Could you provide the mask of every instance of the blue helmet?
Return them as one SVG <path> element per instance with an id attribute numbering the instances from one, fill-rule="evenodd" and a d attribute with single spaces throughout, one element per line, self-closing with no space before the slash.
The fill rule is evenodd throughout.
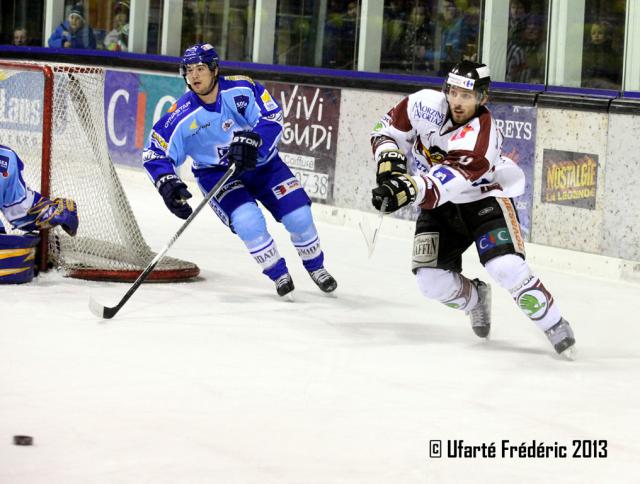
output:
<path id="1" fill-rule="evenodd" d="M 180 66 L 180 73 L 183 77 L 186 76 L 186 67 L 189 65 L 201 63 L 207 65 L 212 72 L 219 63 L 219 58 L 218 54 L 212 45 L 208 43 L 198 43 L 186 49 L 183 55 Z"/>

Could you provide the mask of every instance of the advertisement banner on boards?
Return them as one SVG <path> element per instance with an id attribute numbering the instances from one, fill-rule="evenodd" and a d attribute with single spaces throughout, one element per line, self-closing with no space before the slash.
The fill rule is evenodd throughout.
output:
<path id="1" fill-rule="evenodd" d="M 498 127 L 502 132 L 504 137 L 502 153 L 511 159 L 525 172 L 525 193 L 514 200 L 524 238 L 530 241 L 531 225 L 531 213 L 533 202 L 533 193 L 535 154 L 536 122 L 536 108 L 532 106 L 517 106 L 495 103 L 488 106 L 496 120 Z"/>
<path id="2" fill-rule="evenodd" d="M 184 82 L 181 78 L 166 76 L 139 74 L 116 71 L 106 71 L 104 96 L 105 102 L 105 123 L 109 153 L 112 159 L 116 163 L 134 167 L 142 167 L 141 154 L 152 126 L 184 92 L 185 88 Z"/>
<path id="3" fill-rule="evenodd" d="M 297 84 L 266 82 L 265 87 L 282 108 L 284 116 L 284 128 L 279 150 L 283 161 L 289 166 L 313 201 L 332 205 L 335 179 L 336 145 L 338 135 L 341 93 L 340 89 L 305 86 Z"/>
<path id="4" fill-rule="evenodd" d="M 541 198 L 543 203 L 550 203 L 594 210 L 596 206 L 597 176 L 598 168 L 598 155 L 575 152 L 545 149 L 543 157 L 542 193 Z"/>

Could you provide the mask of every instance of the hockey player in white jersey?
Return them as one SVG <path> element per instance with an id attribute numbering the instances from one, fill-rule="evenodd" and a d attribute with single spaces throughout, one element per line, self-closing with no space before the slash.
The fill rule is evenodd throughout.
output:
<path id="1" fill-rule="evenodd" d="M 474 333 L 481 338 L 488 337 L 491 326 L 491 287 L 478 279 L 471 280 L 462 275 L 462 255 L 471 244 L 475 243 L 480 260 L 491 277 L 510 294 L 525 315 L 544 331 L 557 353 L 569 355 L 576 340 L 569 323 L 563 318 L 553 297 L 525 261 L 525 249 L 516 211 L 510 198 L 524 193 L 524 173 L 513 161 L 501 154 L 502 136 L 487 106 L 490 79 L 489 68 L 485 65 L 463 60 L 452 68 L 445 81 L 443 92 L 425 89 L 404 98 L 375 126 L 371 141 L 377 167 L 377 187 L 372 190 L 372 204 L 380 211 L 385 203 L 385 214 L 411 204 L 422 209 L 417 221 L 413 250 L 412 268 L 422 295 L 469 314 Z"/>
<path id="2" fill-rule="evenodd" d="M 319 289 L 328 293 L 336 289 L 337 283 L 324 267 L 324 256 L 310 208 L 311 201 L 300 183 L 279 156 L 277 146 L 283 131 L 283 116 L 281 108 L 262 85 L 245 76 L 219 76 L 219 56 L 210 44 L 197 44 L 184 51 L 180 70 L 189 89 L 153 127 L 143 154 L 144 167 L 169 208 L 176 216 L 186 219 L 193 211 L 186 201 L 191 195 L 175 170 L 189 158 L 193 160 L 191 169 L 202 192 L 207 194 L 223 175 L 231 162 L 235 164 L 235 174 L 210 202 L 214 212 L 243 242 L 264 273 L 275 283 L 278 295 L 284 296 L 295 289 L 286 264 L 267 229 L 265 219 L 256 201 L 260 202 L 286 228 L 306 270 Z"/>

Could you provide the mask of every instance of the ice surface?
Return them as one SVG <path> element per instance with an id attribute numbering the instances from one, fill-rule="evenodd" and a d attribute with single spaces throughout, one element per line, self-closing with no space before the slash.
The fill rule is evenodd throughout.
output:
<path id="1" fill-rule="evenodd" d="M 272 224 L 273 234 L 296 282 L 295 303 L 283 302 L 241 245 L 207 209 L 182 236 L 168 254 L 197 262 L 203 279 L 187 284 L 144 284 L 114 319 L 101 323 L 87 309 L 90 294 L 104 304 L 114 305 L 127 290 L 128 284 L 81 282 L 50 272 L 27 286 L 2 286 L 2 312 L 0 316 L 0 482 L 10 484 L 40 483 L 81 484 L 318 483 L 380 484 L 419 483 L 636 483 L 640 472 L 640 329 L 636 308 L 640 293 L 639 285 L 560 272 L 547 267 L 535 267 L 576 332 L 578 355 L 574 363 L 558 359 L 544 336 L 519 311 L 506 293 L 494 284 L 492 340 L 484 342 L 474 336 L 465 315 L 421 298 L 410 270 L 411 237 L 396 238 L 383 231 L 371 260 L 359 228 L 318 223 L 329 269 L 339 282 L 336 299 L 322 294 L 305 273 L 282 227 Z M 608 439 L 607 459 L 429 459 L 429 440 L 464 439 L 466 444 L 540 442 L 570 446 L 574 439 Z M 125 187 L 149 244 L 160 250 L 182 222 L 169 213 L 147 179 L 139 173 L 124 171 Z M 488 279 L 472 250 L 464 262 L 466 275 Z M 12 446 L 14 434 L 33 435 L 34 447 Z"/>

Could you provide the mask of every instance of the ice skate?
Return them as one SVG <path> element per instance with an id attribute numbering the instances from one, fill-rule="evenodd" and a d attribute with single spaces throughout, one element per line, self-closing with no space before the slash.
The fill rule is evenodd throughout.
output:
<path id="1" fill-rule="evenodd" d="M 328 273 L 324 267 L 322 267 L 314 271 L 309 272 L 311 278 L 322 291 L 326 293 L 330 293 L 334 291 L 337 287 L 337 283 L 335 279 Z"/>
<path id="2" fill-rule="evenodd" d="M 280 297 L 284 297 L 286 296 L 289 300 L 293 300 L 292 294 L 291 294 L 295 287 L 291 277 L 289 273 L 285 273 L 274 281 L 275 283 L 277 292 Z"/>
<path id="3" fill-rule="evenodd" d="M 570 359 L 573 359 L 575 339 L 572 329 L 568 322 L 562 317 L 560 321 L 550 328 L 545 331 L 545 333 L 557 353 Z"/>
<path id="4" fill-rule="evenodd" d="M 466 313 L 470 316 L 471 325 L 474 332 L 478 337 L 484 338 L 488 337 L 491 327 L 491 287 L 479 279 L 474 279 L 472 282 L 476 288 L 478 293 L 478 302 L 475 307 Z"/>

